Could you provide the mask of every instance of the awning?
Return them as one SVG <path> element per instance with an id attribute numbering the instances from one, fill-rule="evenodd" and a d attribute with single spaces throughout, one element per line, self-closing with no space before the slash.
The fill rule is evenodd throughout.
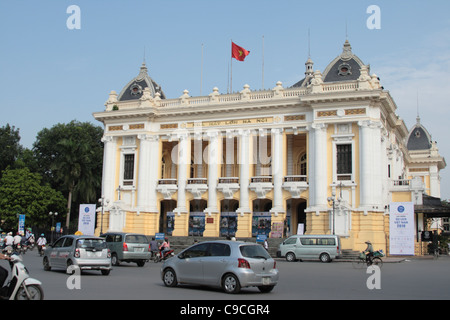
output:
<path id="1" fill-rule="evenodd" d="M 423 194 L 423 205 L 415 205 L 414 208 L 415 213 L 423 213 L 427 218 L 433 218 L 450 217 L 450 206 L 443 206 L 440 198 L 430 196 Z"/>

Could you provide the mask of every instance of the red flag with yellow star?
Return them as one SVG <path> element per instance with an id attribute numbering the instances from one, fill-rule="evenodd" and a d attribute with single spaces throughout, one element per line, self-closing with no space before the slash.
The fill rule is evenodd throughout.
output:
<path id="1" fill-rule="evenodd" d="M 244 60 L 248 54 L 251 52 L 239 46 L 232 42 L 232 58 L 234 58 L 239 61 L 244 61 Z"/>

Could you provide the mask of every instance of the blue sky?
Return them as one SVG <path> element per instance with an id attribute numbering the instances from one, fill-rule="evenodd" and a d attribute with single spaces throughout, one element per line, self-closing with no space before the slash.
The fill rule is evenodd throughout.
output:
<path id="1" fill-rule="evenodd" d="M 315 70 L 322 70 L 340 53 L 347 34 L 353 50 L 380 77 L 383 87 L 390 91 L 398 107 L 397 113 L 404 119 L 408 128 L 414 126 L 417 113 L 417 94 L 421 120 L 437 142 L 441 155 L 450 160 L 448 115 L 450 59 L 450 0 L 421 1 L 347 0 L 340 1 L 266 0 L 184 0 L 151 1 L 147 0 L 17 0 L 0 2 L 0 37 L 1 45 L 0 66 L 0 127 L 8 123 L 20 129 L 22 145 L 30 148 L 41 129 L 74 120 L 95 122 L 91 113 L 102 110 L 111 90 L 119 92 L 127 82 L 137 75 L 145 53 L 150 76 L 159 83 L 168 98 L 178 98 L 186 88 L 192 96 L 209 94 L 216 85 L 223 94 L 227 92 L 231 40 L 251 51 L 245 62 L 233 61 L 233 91 L 240 91 L 245 83 L 253 89 L 262 89 L 262 38 L 264 35 L 264 88 L 273 88 L 278 80 L 288 87 L 303 78 L 305 61 L 308 55 L 308 28 L 310 32 L 310 50 Z M 70 5 L 77 5 L 81 10 L 81 30 L 69 30 L 65 23 L 71 15 L 65 12 Z M 381 29 L 370 30 L 365 24 L 370 15 L 366 11 L 370 5 L 378 5 L 381 11 Z M 441 172 L 441 198 L 450 200 L 450 176 L 448 167 Z M 203 45 L 203 80 L 201 86 L 202 46 Z"/>

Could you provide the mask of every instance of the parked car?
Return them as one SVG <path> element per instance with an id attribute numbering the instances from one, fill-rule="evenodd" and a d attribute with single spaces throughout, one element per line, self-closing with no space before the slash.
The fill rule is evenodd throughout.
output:
<path id="1" fill-rule="evenodd" d="M 341 248 L 339 236 L 333 235 L 295 235 L 290 237 L 280 244 L 277 253 L 277 257 L 285 257 L 287 261 L 295 261 L 298 259 L 319 259 L 323 262 L 330 262 L 341 255 Z"/>
<path id="2" fill-rule="evenodd" d="M 235 293 L 239 292 L 241 288 L 257 286 L 261 292 L 270 292 L 278 282 L 279 273 L 275 262 L 261 245 L 255 243 L 251 243 L 234 241 L 218 240 L 219 241 L 207 241 L 196 244 L 184 250 L 177 255 L 165 261 L 161 269 L 161 274 L 163 282 L 166 286 L 171 287 L 181 284 L 189 284 L 206 285 L 220 287 L 227 293 Z"/>
<path id="3" fill-rule="evenodd" d="M 111 259 L 113 265 L 118 265 L 122 262 L 132 262 L 137 263 L 138 266 L 142 267 L 151 257 L 151 251 L 149 241 L 145 235 L 141 234 L 118 232 L 109 232 L 102 235 L 101 236 L 105 238 L 107 247 L 111 250 Z"/>
<path id="4" fill-rule="evenodd" d="M 83 270 L 100 270 L 103 275 L 108 275 L 112 269 L 110 250 L 106 247 L 106 243 L 103 238 L 91 236 L 84 236 L 68 235 L 60 238 L 55 242 L 47 246 L 44 254 L 43 261 L 44 269 L 48 271 L 53 268 L 57 269 L 59 268 L 66 269 L 66 273 L 73 273 L 73 267 L 76 266 Z"/>

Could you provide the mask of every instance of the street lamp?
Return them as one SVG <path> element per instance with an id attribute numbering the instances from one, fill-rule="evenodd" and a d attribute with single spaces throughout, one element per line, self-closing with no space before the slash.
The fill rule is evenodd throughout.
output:
<path id="1" fill-rule="evenodd" d="M 327 200 L 331 205 L 332 203 L 332 233 L 334 236 L 335 232 L 335 209 L 336 195 L 334 191 L 332 192 L 332 196 L 327 198 Z"/>
<path id="2" fill-rule="evenodd" d="M 53 243 L 53 239 L 54 227 L 53 228 L 54 224 L 54 221 L 55 217 L 59 214 L 56 212 L 49 212 L 49 216 L 52 218 L 51 231 L 51 243 Z"/>

